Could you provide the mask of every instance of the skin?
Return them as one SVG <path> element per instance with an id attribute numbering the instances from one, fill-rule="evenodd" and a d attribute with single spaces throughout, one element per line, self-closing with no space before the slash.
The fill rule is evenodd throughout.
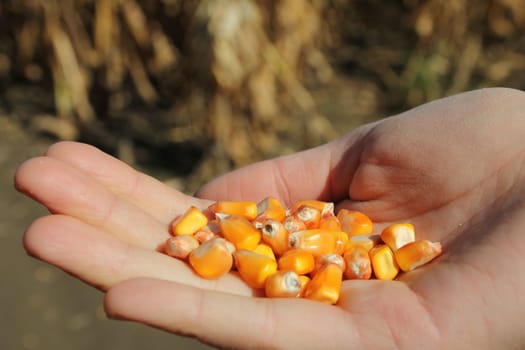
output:
<path id="1" fill-rule="evenodd" d="M 523 320 L 525 316 L 525 187 L 525 94 L 511 89 L 486 89 L 461 94 L 433 102 L 376 123 L 364 125 L 325 145 L 292 155 L 254 164 L 220 177 L 206 185 L 193 198 L 178 192 L 88 145 L 66 142 L 52 145 L 44 156 L 29 160 L 21 165 L 15 176 L 16 188 L 50 209 L 51 215 L 37 219 L 26 231 L 23 244 L 30 255 L 54 265 L 106 292 L 105 307 L 110 317 L 144 323 L 170 332 L 191 336 L 218 347 L 237 348 L 260 348 L 465 349 L 519 349 L 525 346 Z M 416 236 L 443 243 L 443 254 L 428 265 L 399 277 L 396 281 L 344 281 L 339 304 L 332 306 L 301 299 L 271 299 L 254 297 L 255 293 L 233 274 L 211 281 L 197 278 L 184 263 L 157 252 L 159 246 L 168 236 L 168 224 L 191 204 L 203 209 L 215 199 L 260 200 L 269 195 L 276 196 L 288 204 L 300 199 L 318 199 L 336 202 L 337 208 L 361 209 L 372 218 L 378 230 L 391 222 L 411 222 L 416 226 Z"/>

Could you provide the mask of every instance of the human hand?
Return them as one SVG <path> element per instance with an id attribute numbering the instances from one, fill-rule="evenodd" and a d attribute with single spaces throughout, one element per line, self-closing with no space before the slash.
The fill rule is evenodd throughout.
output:
<path id="1" fill-rule="evenodd" d="M 399 281 L 344 281 L 339 304 L 334 307 L 306 300 L 254 298 L 252 291 L 232 274 L 214 282 L 196 278 L 184 264 L 156 252 L 155 248 L 167 237 L 167 223 L 191 204 L 204 208 L 209 202 L 184 196 L 85 145 L 65 143 L 52 147 L 45 157 L 31 160 L 20 168 L 16 178 L 17 187 L 48 207 L 55 214 L 38 220 L 28 229 L 25 238 L 26 249 L 35 256 L 51 263 L 104 290 L 110 289 L 106 299 L 107 310 L 112 316 L 142 322 L 174 332 L 195 336 L 205 342 L 227 347 L 358 348 L 457 348 L 476 346 L 480 348 L 508 348 L 524 346 L 525 342 L 520 321 L 525 314 L 523 299 L 525 279 L 520 270 L 525 267 L 521 252 L 525 247 L 525 238 L 520 234 L 525 226 L 525 197 L 524 150 L 520 137 L 525 131 L 525 120 L 521 115 L 525 102 L 521 93 L 509 90 L 484 90 L 460 95 L 428 104 L 395 117 L 361 127 L 333 142 L 298 154 L 255 164 L 217 179 L 204 187 L 197 195 L 213 199 L 260 199 L 272 194 L 287 203 L 300 199 L 313 198 L 334 201 L 338 206 L 365 211 L 381 227 L 391 222 L 409 221 L 415 224 L 418 237 L 443 242 L 444 254 L 430 265 L 399 277 Z"/>

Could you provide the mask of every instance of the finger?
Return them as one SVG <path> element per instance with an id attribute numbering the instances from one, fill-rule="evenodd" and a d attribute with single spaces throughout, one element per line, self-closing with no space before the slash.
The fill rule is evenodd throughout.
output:
<path id="1" fill-rule="evenodd" d="M 178 334 L 189 335 L 216 346 L 231 348 L 288 348 L 292 349 L 311 348 L 319 348 L 334 349 L 341 348 L 340 344 L 345 344 L 345 348 L 357 348 L 358 338 L 356 330 L 352 323 L 352 318 L 343 312 L 340 308 L 302 299 L 271 299 L 235 296 L 230 294 L 206 291 L 175 283 L 150 279 L 139 279 L 124 282 L 110 289 L 105 297 L 105 307 L 108 314 L 112 317 L 140 322 Z"/>
<path id="2" fill-rule="evenodd" d="M 291 155 L 281 157 L 253 164 L 224 175 L 203 186 L 197 193 L 198 197 L 214 199 L 249 199 L 258 201 L 268 196 L 274 196 L 289 204 L 301 199 L 318 199 L 332 201 L 338 201 L 348 197 L 348 189 L 354 172 L 359 162 L 359 156 L 361 148 L 360 141 L 361 137 L 365 132 L 366 128 L 362 128 L 352 133 L 327 144 Z"/>
<path id="3" fill-rule="evenodd" d="M 47 156 L 66 162 L 92 177 L 108 188 L 114 193 L 132 203 L 160 221 L 166 223 L 172 220 L 176 215 L 192 205 L 202 207 L 209 205 L 192 197 L 179 192 L 157 180 L 132 168 L 128 165 L 90 145 L 74 142 L 60 142 L 51 146 L 46 153 Z"/>
<path id="4" fill-rule="evenodd" d="M 36 220 L 27 230 L 24 236 L 24 246 L 29 254 L 60 268 L 86 282 L 100 289 L 105 290 L 115 284 L 127 279 L 139 277 L 150 277 L 180 282 L 199 288 L 218 290 L 243 295 L 252 295 L 253 291 L 239 278 L 231 273 L 217 280 L 206 280 L 196 276 L 184 262 L 155 251 L 131 246 L 94 227 L 69 216 L 51 215 Z"/>
<path id="5" fill-rule="evenodd" d="M 91 177 L 61 161 L 47 157 L 40 157 L 25 162 L 19 169 L 15 177 L 17 188 L 43 204 L 55 213 L 70 215 L 95 226 L 100 227 L 126 242 L 141 247 L 154 249 L 169 236 L 167 225 L 156 220 L 145 212 L 117 196 Z"/>

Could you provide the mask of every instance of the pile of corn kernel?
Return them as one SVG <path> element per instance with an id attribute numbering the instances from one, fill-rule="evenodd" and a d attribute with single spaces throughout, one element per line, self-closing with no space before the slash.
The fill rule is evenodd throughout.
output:
<path id="1" fill-rule="evenodd" d="M 373 234 L 373 221 L 362 212 L 342 209 L 335 213 L 333 203 L 316 200 L 301 200 L 286 208 L 277 198 L 269 197 L 258 203 L 247 201 L 217 201 L 207 208 L 212 215 L 207 215 L 196 207 L 192 207 L 172 222 L 172 236 L 165 242 L 164 251 L 167 255 L 186 261 L 200 277 L 216 280 L 234 269 L 251 288 L 264 290 L 266 297 L 300 297 L 332 304 L 338 301 L 343 279 L 376 279 L 392 280 L 402 271 L 410 271 L 431 261 L 441 253 L 441 243 L 415 239 L 415 227 L 409 223 L 397 223 L 384 228 L 380 234 Z"/>

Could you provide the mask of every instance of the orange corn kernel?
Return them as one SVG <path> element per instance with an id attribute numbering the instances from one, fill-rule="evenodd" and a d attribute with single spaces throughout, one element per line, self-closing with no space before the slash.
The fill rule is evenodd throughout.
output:
<path id="1" fill-rule="evenodd" d="M 355 245 L 344 253 L 343 257 L 346 264 L 346 268 L 344 272 L 344 277 L 347 279 L 370 279 L 372 274 L 372 270 L 371 261 L 367 249 L 359 245 Z"/>
<path id="2" fill-rule="evenodd" d="M 237 215 L 231 215 L 220 219 L 219 224 L 223 237 L 235 245 L 236 249 L 244 249 L 253 250 L 259 243 L 261 239 L 261 233 L 244 217 Z"/>
<path id="3" fill-rule="evenodd" d="M 397 251 L 398 249 L 407 244 L 415 241 L 415 230 L 413 225 L 409 223 L 398 223 L 387 226 L 381 233 L 380 236 L 383 242 L 389 246 L 393 252 Z"/>
<path id="4" fill-rule="evenodd" d="M 342 231 L 335 231 L 329 230 L 329 232 L 332 232 L 335 238 L 335 249 L 334 253 L 341 255 L 343 254 L 345 250 L 348 243 L 349 237 L 347 233 Z"/>
<path id="5" fill-rule="evenodd" d="M 254 225 L 259 228 L 260 228 L 265 220 L 271 219 L 280 222 L 282 222 L 286 216 L 286 209 L 281 202 L 276 198 L 272 197 L 268 197 L 263 200 L 257 204 L 257 217 L 253 221 Z"/>
<path id="6" fill-rule="evenodd" d="M 299 297 L 301 290 L 301 281 L 298 274 L 293 271 L 278 271 L 267 278 L 265 285 L 265 296 L 272 298 L 282 298 Z"/>
<path id="7" fill-rule="evenodd" d="M 336 249 L 337 232 L 328 230 L 313 229 L 311 230 L 304 230 L 290 233 L 288 241 L 290 248 L 306 250 L 311 253 L 314 257 L 318 257 L 327 254 L 335 253 Z"/>
<path id="8" fill-rule="evenodd" d="M 257 215 L 257 205 L 255 202 L 247 201 L 218 201 L 208 207 L 209 210 L 216 214 L 238 215 L 250 220 L 254 219 Z"/>
<path id="9" fill-rule="evenodd" d="M 234 252 L 235 265 L 241 277 L 250 287 L 258 289 L 259 288 L 264 288 L 266 280 L 268 277 L 277 272 L 277 262 L 269 257 L 259 254 L 249 250 L 242 249 Z"/>
<path id="10" fill-rule="evenodd" d="M 264 243 L 259 243 L 253 250 L 253 252 L 263 255 L 264 255 L 274 260 L 276 260 L 275 254 L 270 246 Z"/>
<path id="11" fill-rule="evenodd" d="M 394 257 L 394 254 L 388 245 L 384 244 L 379 244 L 371 249 L 369 252 L 369 256 L 371 261 L 373 271 L 376 278 L 384 280 L 393 280 L 397 275 L 399 271 L 399 267 Z"/>
<path id="12" fill-rule="evenodd" d="M 305 205 L 301 205 L 303 206 L 298 207 L 296 211 L 290 215 L 303 222 L 307 230 L 308 229 L 312 229 L 319 228 L 319 224 L 321 217 L 321 212 L 316 208 L 311 206 Z"/>
<path id="13" fill-rule="evenodd" d="M 194 237 L 201 243 L 203 243 L 213 238 L 217 237 L 217 235 L 211 231 L 204 228 L 203 228 L 194 233 L 193 236 Z"/>
<path id="14" fill-rule="evenodd" d="M 305 206 L 311 207 L 316 209 L 322 214 L 320 215 L 325 215 L 330 213 L 334 214 L 334 205 L 332 202 L 328 202 L 317 200 L 301 200 L 296 202 L 291 206 L 290 211 L 291 214 L 295 213 L 300 207 Z"/>
<path id="15" fill-rule="evenodd" d="M 172 224 L 172 230 L 174 235 L 190 235 L 194 233 L 198 230 L 204 227 L 208 222 L 207 218 L 197 207 L 191 206 L 185 213 L 175 220 Z"/>
<path id="16" fill-rule="evenodd" d="M 342 255 L 336 254 L 327 254 L 317 258 L 315 262 L 315 268 L 312 272 L 311 275 L 315 275 L 322 267 L 328 264 L 334 264 L 340 267 L 343 272 L 346 268 L 346 263 Z"/>
<path id="17" fill-rule="evenodd" d="M 216 279 L 227 273 L 231 270 L 233 264 L 232 249 L 231 245 L 224 238 L 216 237 L 204 243 L 190 253 L 188 257 L 188 261 L 196 273 L 202 277 L 208 279 Z"/>
<path id="18" fill-rule="evenodd" d="M 290 233 L 296 232 L 299 231 L 306 230 L 306 225 L 303 221 L 292 215 L 287 215 L 289 216 L 286 216 L 283 222 L 283 225 L 286 230 Z"/>
<path id="19" fill-rule="evenodd" d="M 403 271 L 407 272 L 412 270 L 429 262 L 441 254 L 442 248 L 440 242 L 431 242 L 427 240 L 419 240 L 408 244 L 407 244 L 400 248 L 395 253 L 395 258 L 399 266 Z"/>
<path id="20" fill-rule="evenodd" d="M 289 248 L 288 243 L 288 232 L 285 228 L 283 224 L 278 221 L 272 219 L 268 219 L 263 222 L 263 226 L 261 228 L 262 240 L 272 248 L 275 254 L 280 255 L 284 254 Z"/>
<path id="21" fill-rule="evenodd" d="M 293 271 L 298 274 L 301 275 L 307 274 L 314 270 L 315 266 L 315 260 L 313 256 L 310 252 L 303 250 L 298 249 L 294 249 L 288 251 L 278 259 L 278 266 L 279 270 L 287 271 L 288 270 Z"/>
<path id="22" fill-rule="evenodd" d="M 306 288 L 308 284 L 311 280 L 311 278 L 306 275 L 301 275 L 299 276 L 300 286 L 300 290 L 299 297 L 304 297 L 304 294 L 306 290 Z"/>
<path id="23" fill-rule="evenodd" d="M 343 272 L 340 267 L 334 264 L 327 264 L 318 271 L 307 285 L 303 296 L 308 299 L 319 301 L 329 304 L 336 304 L 339 298 L 342 282 L 342 276 Z"/>
<path id="24" fill-rule="evenodd" d="M 381 243 L 381 240 L 379 235 L 371 234 L 373 235 L 358 235 L 349 237 L 349 239 L 344 250 L 347 251 L 351 249 L 356 246 L 360 246 L 364 248 L 367 252 L 376 245 Z"/>
<path id="25" fill-rule="evenodd" d="M 353 235 L 370 234 L 373 232 L 373 224 L 370 218 L 361 212 L 352 210 L 342 209 L 337 213 L 337 217 L 341 224 L 342 230 L 346 232 L 351 236 Z"/>
<path id="26" fill-rule="evenodd" d="M 341 224 L 338 218 L 333 214 L 329 214 L 327 215 L 323 215 L 320 220 L 319 223 L 319 228 L 321 229 L 338 231 L 342 231 L 342 229 Z"/>
<path id="27" fill-rule="evenodd" d="M 180 235 L 178 236 L 173 236 L 167 239 L 165 246 L 165 253 L 170 256 L 180 259 L 186 259 L 190 253 L 192 251 L 197 248 L 200 244 L 198 240 L 194 236 L 190 235 Z"/>

